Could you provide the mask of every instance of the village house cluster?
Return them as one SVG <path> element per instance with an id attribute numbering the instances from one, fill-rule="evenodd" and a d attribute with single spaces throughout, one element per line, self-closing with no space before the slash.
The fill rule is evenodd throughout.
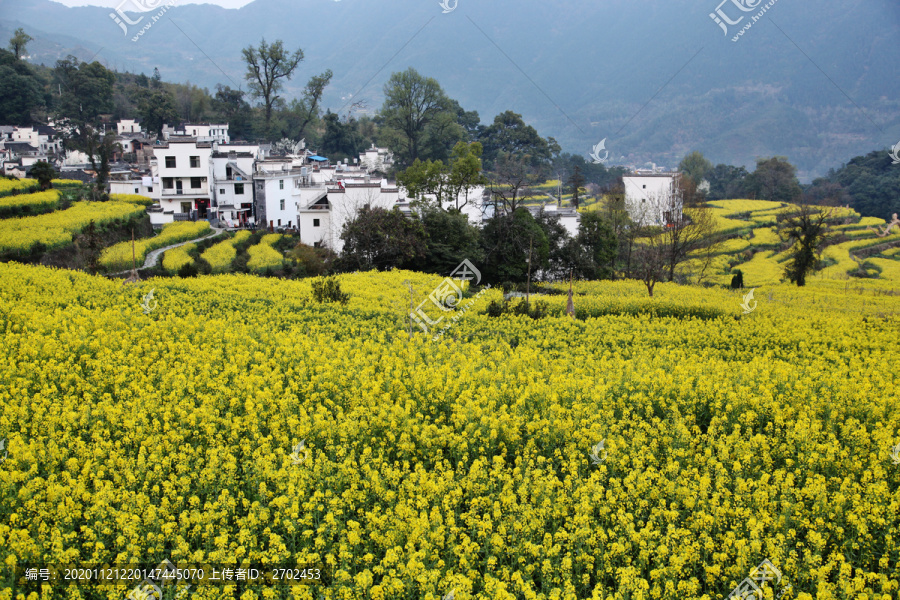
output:
<path id="1" fill-rule="evenodd" d="M 365 207 L 396 208 L 408 214 L 413 210 L 405 189 L 386 179 L 393 166 L 393 156 L 386 148 L 370 147 L 352 161 L 334 163 L 299 143 L 288 149 L 267 144 L 231 141 L 228 124 L 211 123 L 164 125 L 160 136 L 150 135 L 136 118 L 106 123 L 103 129 L 114 131 L 120 148 L 111 164 L 109 193 L 144 195 L 156 201 L 147 211 L 155 228 L 175 221 L 208 220 L 215 226 L 228 228 L 257 227 L 298 233 L 305 244 L 342 251 L 342 228 Z M 3 174 L 26 178 L 37 161 L 51 162 L 63 178 L 92 182 L 95 175 L 85 153 L 63 150 L 61 133 L 51 126 L 37 125 L 29 127 L 0 127 L 0 153 Z M 644 223 L 662 225 L 672 217 L 665 210 L 672 207 L 679 174 L 654 169 L 634 172 L 624 178 L 627 210 Z M 492 217 L 495 209 L 489 189 L 481 187 L 469 191 L 469 200 L 461 209 L 475 226 Z M 542 209 L 556 215 L 571 237 L 578 233 L 580 216 L 576 210 L 553 201 L 527 207 L 535 214 Z M 456 200 L 451 198 L 447 206 L 456 206 Z"/>

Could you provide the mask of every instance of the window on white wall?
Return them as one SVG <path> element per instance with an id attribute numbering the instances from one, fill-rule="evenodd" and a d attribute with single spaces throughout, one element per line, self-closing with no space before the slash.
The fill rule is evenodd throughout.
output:
<path id="1" fill-rule="evenodd" d="M 280 200 L 280 210 L 282 210 L 282 212 L 285 208 L 285 200 L 281 199 L 283 200 Z"/>

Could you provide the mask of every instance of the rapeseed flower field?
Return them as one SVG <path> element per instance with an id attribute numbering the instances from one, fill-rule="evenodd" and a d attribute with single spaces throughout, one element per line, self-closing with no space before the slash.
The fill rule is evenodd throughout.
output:
<path id="1" fill-rule="evenodd" d="M 576 319 L 564 315 L 566 295 L 548 295 L 549 318 L 487 317 L 484 307 L 502 293 L 491 289 L 439 340 L 408 327 L 411 284 L 416 305 L 441 283 L 440 277 L 400 271 L 341 275 L 340 283 L 351 299 L 346 305 L 313 302 L 310 280 L 290 281 L 231 275 L 143 281 L 133 287 L 83 273 L 0 263 L 0 434 L 7 456 L 0 466 L 0 561 L 7 568 L 28 563 L 251 563 L 320 565 L 326 585 L 193 587 L 191 598 L 402 599 L 724 599 L 766 557 L 780 569 L 786 599 L 896 599 L 900 593 L 900 467 L 890 455 L 900 440 L 899 352 L 900 300 L 885 281 L 814 281 L 804 289 L 775 284 L 758 291 L 750 314 L 741 309 L 744 292 L 660 284 L 652 300 L 639 282 L 575 283 Z M 129 589 L 20 583 L 0 570 L 0 599 L 123 599 Z"/>

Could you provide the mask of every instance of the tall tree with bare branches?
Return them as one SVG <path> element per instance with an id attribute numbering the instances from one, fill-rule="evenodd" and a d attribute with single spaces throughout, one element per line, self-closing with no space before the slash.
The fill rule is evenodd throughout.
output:
<path id="1" fill-rule="evenodd" d="M 249 87 L 253 95 L 262 100 L 264 105 L 267 134 L 270 126 L 273 106 L 280 96 L 278 94 L 283 88 L 283 79 L 290 80 L 295 70 L 304 57 L 303 50 L 299 49 L 292 54 L 285 49 L 282 40 L 277 40 L 270 45 L 263 37 L 258 48 L 250 46 L 242 50 L 242 55 L 248 67 L 244 77 L 249 83 Z"/>

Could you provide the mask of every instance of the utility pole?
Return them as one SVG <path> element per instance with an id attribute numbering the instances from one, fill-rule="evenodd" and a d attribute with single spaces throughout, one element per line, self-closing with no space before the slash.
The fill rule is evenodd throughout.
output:
<path id="1" fill-rule="evenodd" d="M 528 274 L 526 296 L 526 308 L 530 311 L 530 290 L 531 270 L 533 242 L 533 233 L 530 239 L 529 253 L 528 264 Z"/>

